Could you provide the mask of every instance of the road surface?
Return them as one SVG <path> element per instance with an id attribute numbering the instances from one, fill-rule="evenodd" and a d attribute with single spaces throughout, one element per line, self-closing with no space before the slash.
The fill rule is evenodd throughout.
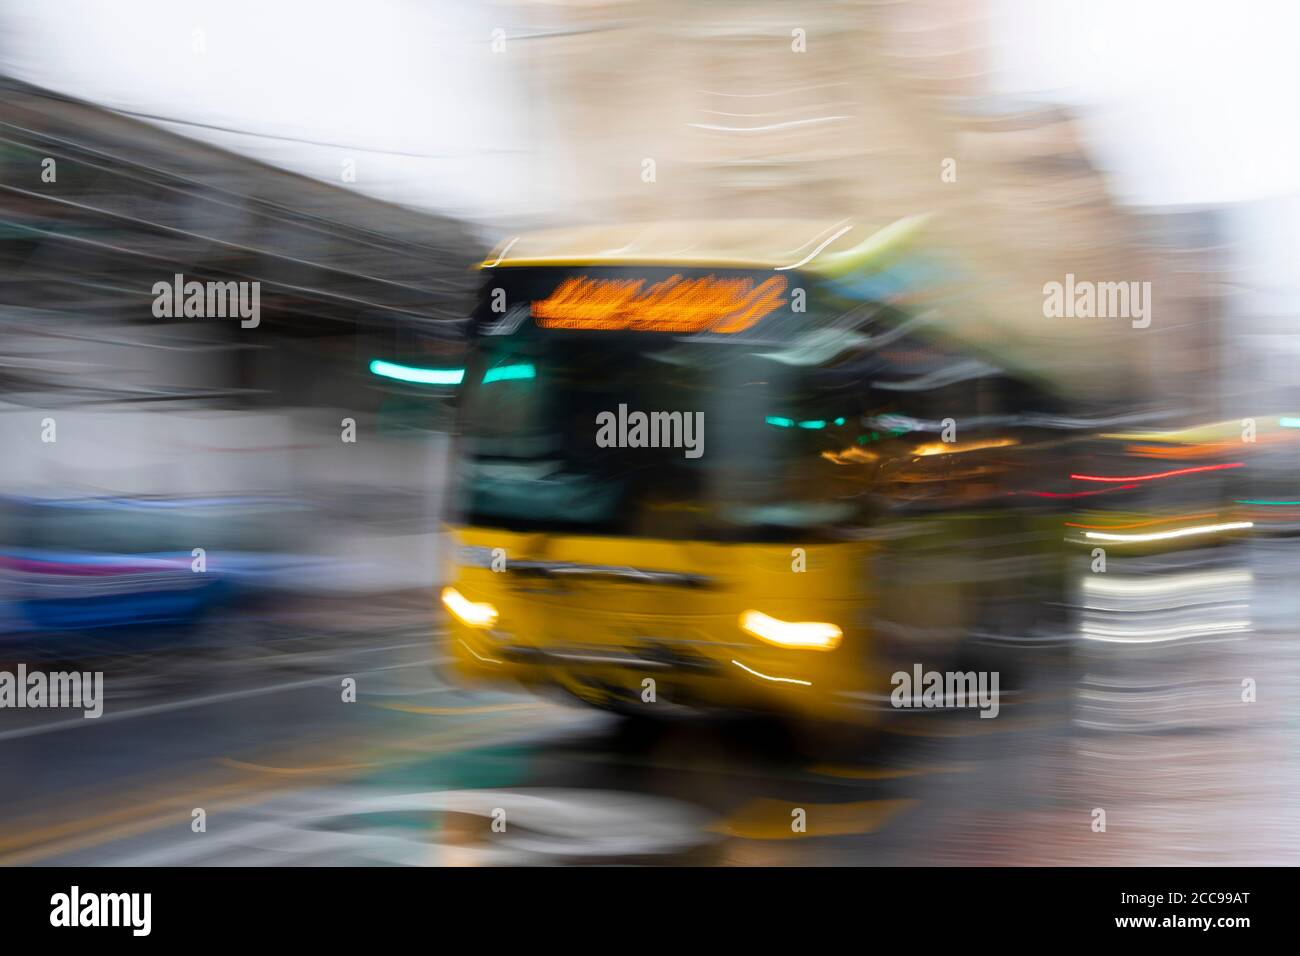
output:
<path id="1" fill-rule="evenodd" d="M 875 738 L 819 756 L 777 724 L 759 721 L 685 720 L 654 727 L 523 693 L 461 689 L 445 673 L 446 653 L 432 603 L 376 599 L 229 626 L 261 629 L 261 638 L 215 651 L 113 656 L 102 661 L 108 697 L 102 718 L 85 719 L 76 711 L 0 711 L 0 862 L 10 864 L 205 865 L 476 865 L 509 863 L 834 864 L 1295 864 L 1300 862 L 1300 781 L 1295 580 L 1300 552 L 1288 539 L 1272 539 L 1228 555 L 1228 566 L 1249 576 L 1248 630 L 1203 642 L 1144 647 L 1077 641 L 1067 661 L 1036 668 L 1026 686 L 990 721 L 971 711 L 901 713 Z M 356 702 L 344 701 L 343 678 L 356 680 Z M 1256 700 L 1242 701 L 1243 679 L 1255 680 Z"/>

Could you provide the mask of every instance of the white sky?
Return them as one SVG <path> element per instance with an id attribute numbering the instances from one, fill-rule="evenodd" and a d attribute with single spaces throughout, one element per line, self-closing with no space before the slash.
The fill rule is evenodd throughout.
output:
<path id="1" fill-rule="evenodd" d="M 997 82 L 1002 91 L 1044 90 L 1064 101 L 1085 105 L 1097 158 L 1114 173 L 1117 192 L 1130 201 L 1159 204 L 1224 202 L 1300 192 L 1300 54 L 1300 4 L 1292 0 L 994 0 L 994 35 L 1001 54 Z"/>
<path id="2" fill-rule="evenodd" d="M 490 32 L 509 10 L 466 0 L 13 0 L 0 7 L 0 67 L 24 79 L 111 106 L 343 145 L 333 148 L 177 127 L 184 132 L 314 176 L 338 181 L 344 158 L 357 162 L 357 188 L 393 200 L 476 218 L 541 211 L 548 200 L 524 171 L 535 160 L 508 110 L 527 102 L 526 91 L 509 95 L 518 78 L 487 48 Z M 1003 93 L 1034 94 L 1084 106 L 1096 154 L 1124 200 L 1156 204 L 1220 202 L 1300 192 L 1300 54 L 1300 3 L 1293 0 L 990 0 L 997 87 Z M 363 151 L 361 147 L 422 154 L 414 157 Z"/>
<path id="3" fill-rule="evenodd" d="M 487 4 L 409 0 L 0 0 L 0 68 L 28 81 L 113 107 L 237 129 L 337 144 L 335 148 L 179 126 L 166 127 L 319 178 L 340 182 L 344 159 L 355 160 L 357 189 L 396 201 L 468 215 L 521 201 L 506 163 L 517 159 L 517 130 L 502 122 L 490 104 L 504 100 L 512 75 L 487 47 L 494 21 Z"/>

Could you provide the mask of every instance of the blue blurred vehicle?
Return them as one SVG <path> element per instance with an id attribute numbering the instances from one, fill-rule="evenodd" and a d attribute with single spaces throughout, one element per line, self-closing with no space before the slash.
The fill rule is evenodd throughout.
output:
<path id="1" fill-rule="evenodd" d="M 142 638 L 165 627 L 173 637 L 187 633 L 214 608 L 249 598 L 272 587 L 278 572 L 295 559 L 282 553 L 285 514 L 294 509 L 274 498 L 166 498 L 82 497 L 62 498 L 0 497 L 0 632 L 11 638 L 117 629 Z"/>

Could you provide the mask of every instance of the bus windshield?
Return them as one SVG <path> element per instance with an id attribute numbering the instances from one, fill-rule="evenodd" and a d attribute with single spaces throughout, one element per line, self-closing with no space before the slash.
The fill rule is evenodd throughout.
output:
<path id="1" fill-rule="evenodd" d="M 922 411 L 914 393 L 873 387 L 872 372 L 916 357 L 905 343 L 862 350 L 846 360 L 843 347 L 817 353 L 779 341 L 546 328 L 521 320 L 505 334 L 478 335 L 461 392 L 460 516 L 471 526 L 712 541 L 797 540 L 836 536 L 871 522 L 884 470 L 921 437 L 888 422 Z"/>

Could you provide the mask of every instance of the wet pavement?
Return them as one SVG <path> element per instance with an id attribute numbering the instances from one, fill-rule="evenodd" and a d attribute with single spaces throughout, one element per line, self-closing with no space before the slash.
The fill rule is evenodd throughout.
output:
<path id="1" fill-rule="evenodd" d="M 69 711 L 0 711 L 0 863 L 176 865 L 187 864 L 464 865 L 638 862 L 689 864 L 1294 864 L 1300 861 L 1300 765 L 1294 587 L 1300 552 L 1292 538 L 1260 539 L 1245 549 L 1213 552 L 1209 559 L 1110 579 L 1157 583 L 1159 595 L 1188 581 L 1198 596 L 1177 611 L 1183 628 L 1190 614 L 1230 616 L 1247 626 L 1151 643 L 1070 638 L 1070 653 L 1043 652 L 995 719 L 980 719 L 976 710 L 899 712 L 880 732 L 821 751 L 774 721 L 686 719 L 651 725 L 520 693 L 462 689 L 445 675 L 446 656 L 430 602 L 356 602 L 346 611 L 274 620 L 258 644 L 105 659 L 107 704 L 97 721 Z M 344 702 L 343 678 L 356 680 L 356 702 Z M 1254 681 L 1255 701 L 1243 700 L 1243 681 Z M 206 829 L 194 832 L 198 808 Z"/>

